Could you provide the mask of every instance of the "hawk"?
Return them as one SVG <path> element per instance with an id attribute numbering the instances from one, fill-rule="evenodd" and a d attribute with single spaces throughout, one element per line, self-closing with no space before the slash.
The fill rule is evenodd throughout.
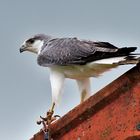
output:
<path id="1" fill-rule="evenodd" d="M 118 67 L 119 65 L 132 64 L 136 64 L 140 61 L 139 60 L 133 52 L 138 48 L 136 47 L 125 47 L 119 48 L 107 42 L 98 42 L 86 40 L 81 40 L 75 37 L 73 38 L 58 38 L 50 36 L 43 34 L 37 34 L 26 40 L 22 45 L 20 49 L 20 52 L 28 51 L 37 54 L 37 62 L 40 66 L 47 67 L 50 69 L 50 80 L 52 92 L 52 101 L 53 105 L 58 104 L 58 100 L 60 95 L 62 91 L 65 78 L 68 78 L 76 80 L 81 96 L 81 102 L 82 102 L 87 99 L 90 95 L 90 77 L 97 77 L 99 76 L 110 69 Z"/>

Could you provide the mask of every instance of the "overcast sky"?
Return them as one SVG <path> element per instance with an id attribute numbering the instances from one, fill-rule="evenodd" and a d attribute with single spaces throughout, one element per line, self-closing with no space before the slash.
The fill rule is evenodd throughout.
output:
<path id="1" fill-rule="evenodd" d="M 134 0 L 85 0 L 37 0 L 39 1 L 31 0 L 0 0 L 0 73 L 0 140 L 27 140 L 32 137 L 33 134 L 40 130 L 41 127 L 36 125 L 36 121 L 40 115 L 44 115 L 51 105 L 51 92 L 49 80 L 49 73 L 47 69 L 37 65 L 36 60 L 36 55 L 29 53 L 20 54 L 19 51 L 20 46 L 25 39 L 37 33 L 43 33 L 59 37 L 77 37 L 82 39 L 86 39 L 102 41 L 107 41 L 119 47 L 130 46 L 140 46 L 140 0 Z M 56 110 L 56 114 L 63 115 L 75 106 L 78 105 L 80 100 L 77 88 L 74 81 L 70 80 L 66 80 L 64 92 L 63 96 L 61 100 L 62 102 Z M 92 89 L 93 93 L 100 89 L 133 66 L 122 66 L 122 67 L 107 73 L 103 76 L 97 79 L 92 79 Z"/>

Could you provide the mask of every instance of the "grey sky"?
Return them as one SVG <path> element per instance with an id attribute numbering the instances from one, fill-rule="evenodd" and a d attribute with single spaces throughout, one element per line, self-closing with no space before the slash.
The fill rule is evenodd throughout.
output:
<path id="1" fill-rule="evenodd" d="M 134 0 L 133 1 L 127 0 L 79 0 L 41 0 L 37 1 L 33 0 L 26 0 L 22 1 L 18 0 L 0 0 L 0 49 L 1 47 L 0 56 L 0 140 L 27 140 L 41 128 L 35 124 L 35 122 L 39 115 L 42 115 L 49 109 L 51 101 L 51 93 L 49 79 L 49 74 L 47 69 L 39 66 L 36 63 L 36 56 L 30 53 L 19 54 L 19 47 L 24 40 L 34 34 L 39 33 L 43 33 L 59 37 L 74 37 L 74 36 L 85 39 L 108 41 L 120 47 L 123 46 L 140 46 L 140 0 Z M 60 115 L 64 114 L 78 104 L 80 100 L 77 88 L 74 81 L 66 80 L 65 87 L 61 105 L 56 109 L 56 113 Z M 133 66 L 123 66 L 97 79 L 93 79 L 92 89 L 94 92 L 98 90 Z"/>

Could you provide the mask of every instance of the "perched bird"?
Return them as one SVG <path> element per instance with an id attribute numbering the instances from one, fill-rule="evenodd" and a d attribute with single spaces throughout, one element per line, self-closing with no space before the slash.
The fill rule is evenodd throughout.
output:
<path id="1" fill-rule="evenodd" d="M 136 56 L 136 54 L 130 53 L 137 49 L 137 47 L 127 47 L 119 48 L 107 42 L 97 42 L 86 40 L 82 40 L 75 38 L 77 37 L 71 38 L 57 38 L 43 34 L 38 34 L 26 40 L 22 45 L 20 49 L 20 52 L 27 51 L 37 54 L 37 62 L 40 66 L 49 67 L 50 71 L 50 79 L 52 91 L 52 101 L 53 105 L 58 103 L 58 100 L 62 90 L 65 78 L 75 79 L 77 82 L 81 95 L 81 102 L 82 102 L 90 96 L 90 77 L 97 77 L 101 75 L 103 73 L 111 69 L 123 64 L 135 64 L 139 62 L 139 60 Z"/>

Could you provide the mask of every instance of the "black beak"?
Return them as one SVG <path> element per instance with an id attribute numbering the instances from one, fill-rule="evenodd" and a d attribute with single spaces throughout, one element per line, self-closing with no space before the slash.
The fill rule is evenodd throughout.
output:
<path id="1" fill-rule="evenodd" d="M 25 50 L 25 46 L 23 44 L 22 47 L 19 49 L 20 53 L 24 52 Z"/>

